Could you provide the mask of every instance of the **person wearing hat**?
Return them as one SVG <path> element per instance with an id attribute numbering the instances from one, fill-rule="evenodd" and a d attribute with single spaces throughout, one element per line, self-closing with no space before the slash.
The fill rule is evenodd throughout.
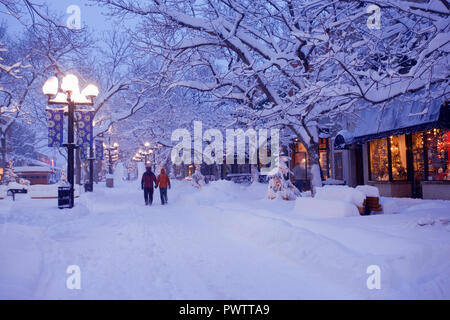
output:
<path id="1" fill-rule="evenodd" d="M 168 199 L 167 196 L 167 188 L 169 188 L 170 190 L 171 185 L 170 180 L 168 176 L 165 172 L 165 168 L 162 168 L 156 182 L 157 187 L 159 187 L 160 191 L 161 205 L 167 204 Z"/>
<path id="2" fill-rule="evenodd" d="M 151 205 L 153 201 L 153 198 L 154 186 L 157 187 L 155 174 L 153 173 L 150 166 L 147 166 L 141 180 L 141 188 L 144 192 L 144 197 L 146 206 L 147 205 Z"/>

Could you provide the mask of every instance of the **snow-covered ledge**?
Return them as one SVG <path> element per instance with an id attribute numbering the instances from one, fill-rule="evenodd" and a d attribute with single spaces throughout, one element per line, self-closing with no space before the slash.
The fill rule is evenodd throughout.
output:
<path id="1" fill-rule="evenodd" d="M 450 200 L 450 181 L 446 180 L 444 180 L 438 181 L 434 180 L 432 181 L 422 181 L 421 183 L 422 189 L 423 199 L 433 199 Z"/>
<path id="2" fill-rule="evenodd" d="M 386 181 L 368 181 L 368 185 L 374 186 L 378 188 L 380 196 L 389 197 L 412 197 L 412 186 L 410 181 L 392 181 L 394 182 Z"/>

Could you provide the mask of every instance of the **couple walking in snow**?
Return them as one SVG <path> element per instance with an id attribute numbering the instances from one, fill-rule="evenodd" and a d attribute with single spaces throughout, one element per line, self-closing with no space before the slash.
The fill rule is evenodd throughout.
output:
<path id="1" fill-rule="evenodd" d="M 167 196 L 167 188 L 171 188 L 170 180 L 168 176 L 165 172 L 165 168 L 162 168 L 160 173 L 157 178 L 153 172 L 152 173 L 151 167 L 146 167 L 146 171 L 143 175 L 141 181 L 141 188 L 144 192 L 145 205 L 151 205 L 153 201 L 154 186 L 156 190 L 159 186 L 160 191 L 161 205 L 167 204 L 168 199 Z"/>

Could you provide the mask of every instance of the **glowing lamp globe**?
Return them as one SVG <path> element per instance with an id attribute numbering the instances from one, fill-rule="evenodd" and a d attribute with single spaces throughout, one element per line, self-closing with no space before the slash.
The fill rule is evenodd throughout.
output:
<path id="1" fill-rule="evenodd" d="M 99 92 L 98 87 L 92 84 L 88 84 L 82 91 L 81 94 L 87 97 L 91 97 L 92 98 L 98 96 Z"/>
<path id="2" fill-rule="evenodd" d="M 78 82 L 78 78 L 76 76 L 72 74 L 68 74 L 62 79 L 61 88 L 64 92 L 79 92 Z"/>
<path id="3" fill-rule="evenodd" d="M 53 76 L 54 77 L 50 77 L 44 84 L 42 90 L 43 88 L 43 93 L 48 96 L 54 96 L 57 94 L 58 90 L 58 81 L 57 77 Z"/>

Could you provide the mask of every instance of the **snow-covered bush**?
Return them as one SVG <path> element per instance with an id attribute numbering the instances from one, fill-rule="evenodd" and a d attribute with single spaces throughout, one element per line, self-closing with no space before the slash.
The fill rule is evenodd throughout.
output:
<path id="1" fill-rule="evenodd" d="M 199 189 L 203 188 L 202 187 L 205 183 L 205 179 L 203 175 L 201 174 L 199 165 L 197 166 L 195 170 L 195 173 L 191 176 L 192 178 L 191 182 L 194 187 Z"/>
<path id="2" fill-rule="evenodd" d="M 5 172 L 2 179 L 1 183 L 5 185 L 9 185 L 12 183 L 16 183 L 18 178 L 19 177 L 15 174 L 12 162 L 10 161 L 7 168 L 5 168 Z"/>
<path id="3" fill-rule="evenodd" d="M 284 200 L 294 200 L 298 197 L 302 197 L 300 191 L 292 183 L 289 179 L 285 179 L 285 176 L 290 172 L 285 162 L 290 159 L 288 157 L 282 156 L 279 162 L 279 168 L 270 177 L 268 189 L 268 198 L 273 199 L 280 198 Z"/>

